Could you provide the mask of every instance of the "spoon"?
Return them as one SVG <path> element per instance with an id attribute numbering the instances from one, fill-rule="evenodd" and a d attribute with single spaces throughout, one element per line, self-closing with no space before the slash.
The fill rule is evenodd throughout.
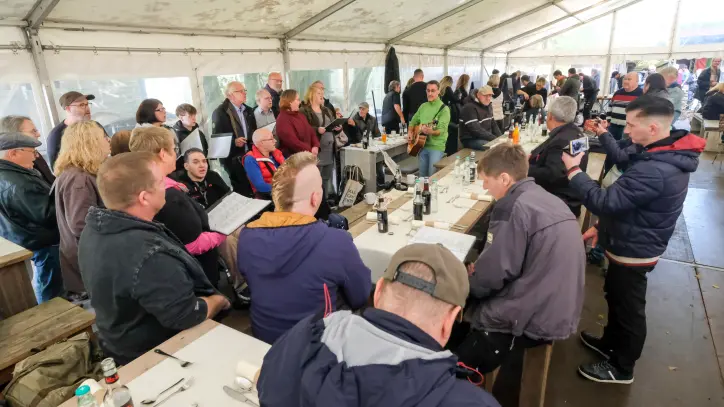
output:
<path id="1" fill-rule="evenodd" d="M 179 393 L 189 389 L 191 386 L 193 381 L 193 377 L 191 377 L 180 387 L 178 389 L 162 400 L 155 404 L 155 407 L 159 406 L 168 400 L 175 395 Z"/>
<path id="2" fill-rule="evenodd" d="M 146 405 L 155 403 L 156 401 L 160 396 L 168 391 L 180 383 L 185 379 L 183 378 L 182 378 L 176 382 L 159 393 L 155 398 L 151 399 L 146 399 L 140 402 L 142 404 Z"/>

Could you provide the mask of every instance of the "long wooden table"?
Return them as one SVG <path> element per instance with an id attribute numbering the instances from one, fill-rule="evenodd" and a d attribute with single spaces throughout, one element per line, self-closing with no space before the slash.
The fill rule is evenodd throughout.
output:
<path id="1" fill-rule="evenodd" d="M 0 319 L 8 318 L 33 307 L 37 305 L 36 298 L 31 283 L 32 268 L 30 261 L 33 254 L 20 246 L 3 238 L 0 238 Z"/>
<path id="2" fill-rule="evenodd" d="M 95 315 L 61 298 L 55 298 L 0 322 L 0 384 L 6 383 L 10 381 L 15 364 L 34 354 L 37 349 L 43 349 L 57 342 L 85 331 L 92 333 L 91 327 L 95 321 Z"/>

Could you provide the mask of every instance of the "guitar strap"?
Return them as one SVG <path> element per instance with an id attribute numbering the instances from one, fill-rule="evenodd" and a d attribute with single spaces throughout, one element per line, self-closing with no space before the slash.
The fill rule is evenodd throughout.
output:
<path id="1" fill-rule="evenodd" d="M 447 106 L 443 103 L 436 114 L 433 119 L 433 122 L 437 120 L 438 117 L 442 111 L 442 110 L 446 108 Z"/>

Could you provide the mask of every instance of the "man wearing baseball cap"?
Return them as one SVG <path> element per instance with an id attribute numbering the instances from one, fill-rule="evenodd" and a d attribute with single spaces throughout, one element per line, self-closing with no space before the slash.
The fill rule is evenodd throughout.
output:
<path id="1" fill-rule="evenodd" d="M 476 150 L 484 150 L 483 146 L 503 134 L 498 127 L 494 119 L 492 105 L 493 89 L 489 86 L 485 85 L 478 89 L 476 95 L 474 95 L 474 102 L 466 104 L 461 110 L 458 128 L 459 136 L 461 142 L 465 148 L 470 148 Z"/>
<path id="2" fill-rule="evenodd" d="M 80 121 L 91 119 L 91 112 L 89 102 L 95 99 L 95 96 L 90 94 L 86 95 L 76 91 L 71 91 L 62 95 L 59 100 L 60 105 L 65 111 L 66 115 L 66 119 L 62 121 L 54 128 L 50 132 L 47 139 L 47 150 L 51 168 L 53 167 L 59 153 L 62 137 L 65 129 L 69 126 Z"/>
<path id="3" fill-rule="evenodd" d="M 448 250 L 440 245 L 414 244 L 400 249 L 392 258 L 387 270 L 377 283 L 374 293 L 374 308 L 368 308 L 359 314 L 343 311 L 332 313 L 323 318 L 319 315 L 307 317 L 277 340 L 265 356 L 258 384 L 260 403 L 266 406 L 285 406 L 305 404 L 320 406 L 448 406 L 473 405 L 494 407 L 499 405 L 491 395 L 463 380 L 458 380 L 455 375 L 457 359 L 450 351 L 444 350 L 454 323 L 465 304 L 469 289 L 468 277 L 464 265 Z"/>
<path id="4" fill-rule="evenodd" d="M 63 290 L 63 285 L 59 261 L 59 234 L 56 218 L 55 201 L 50 192 L 51 187 L 33 167 L 35 156 L 35 149 L 42 144 L 34 138 L 19 132 L 0 133 L 0 236 L 33 252 L 32 260 L 35 266 L 34 274 L 32 282 L 38 304 L 47 301 L 61 294 Z"/>

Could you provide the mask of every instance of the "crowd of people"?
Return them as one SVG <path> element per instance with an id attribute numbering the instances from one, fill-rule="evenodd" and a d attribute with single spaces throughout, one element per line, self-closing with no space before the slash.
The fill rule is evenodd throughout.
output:
<path id="1" fill-rule="evenodd" d="M 259 396 L 264 405 L 292 405 L 303 397 L 346 405 L 448 404 L 498 405 L 490 395 L 459 379 L 493 371 L 517 351 L 565 339 L 577 331 L 583 302 L 586 255 L 583 240 L 592 240 L 594 262 L 597 250 L 610 260 L 605 287 L 609 313 L 603 336 L 581 331 L 580 340 L 603 357 L 603 362 L 579 366 L 580 375 L 596 382 L 630 383 L 646 337 L 645 305 L 646 281 L 671 237 L 705 141 L 683 130 L 671 130 L 679 110 L 671 98 L 684 98 L 671 69 L 648 76 L 642 90 L 635 71 L 625 75 L 604 119 L 594 129 L 607 155 L 604 189 L 585 174 L 587 153 L 571 156 L 568 145 L 583 135 L 575 116 L 589 114 L 600 84 L 600 75 L 581 75 L 571 68 L 567 78 L 558 70 L 549 94 L 546 79 L 494 72 L 485 85 L 469 90 L 470 76 L 427 81 L 418 69 L 404 92 L 398 80 L 390 82 L 379 124 L 364 101 L 356 114 L 340 125 L 333 124 L 341 115 L 325 97 L 324 83 L 316 81 L 303 93 L 283 88 L 282 75 L 270 73 L 267 86 L 256 93 L 256 108 L 248 106 L 246 85 L 232 81 L 225 86 L 225 100 L 213 111 L 211 137 L 206 137 L 196 121 L 197 109 L 187 103 L 176 107 L 177 123 L 166 126 L 166 109 L 161 101 L 148 98 L 139 104 L 136 128 L 109 136 L 91 117 L 90 95 L 70 91 L 59 98 L 66 117 L 48 136 L 49 165 L 37 151 L 40 135 L 30 118 L 15 115 L 0 119 L 0 231 L 3 237 L 33 251 L 33 285 L 39 304 L 60 295 L 73 301 L 91 300 L 103 352 L 125 365 L 177 333 L 210 318 L 219 318 L 234 304 L 249 304 L 253 336 L 274 345 L 266 356 L 259 381 Z M 435 245 L 410 245 L 397 252 L 376 286 L 349 234 L 339 228 L 329 210 L 341 147 L 407 125 L 428 137 L 420 156 L 420 176 L 430 177 L 438 160 L 462 146 L 478 150 L 505 132 L 503 105 L 509 98 L 520 98 L 526 117 L 543 117 L 550 136 L 528 155 L 520 146 L 504 143 L 485 152 L 476 169 L 485 189 L 495 198 L 484 246 L 476 262 L 465 265 L 446 249 Z M 230 192 L 273 201 L 271 209 L 228 235 L 211 230 L 207 211 Z M 209 167 L 208 152 L 215 136 L 229 137 L 228 156 L 221 160 L 231 185 Z M 577 220 L 584 205 L 600 222 L 582 236 Z M 233 292 L 230 297 L 221 292 L 221 276 L 226 276 Z M 720 83 L 709 100 L 719 104 L 724 97 Z"/>

